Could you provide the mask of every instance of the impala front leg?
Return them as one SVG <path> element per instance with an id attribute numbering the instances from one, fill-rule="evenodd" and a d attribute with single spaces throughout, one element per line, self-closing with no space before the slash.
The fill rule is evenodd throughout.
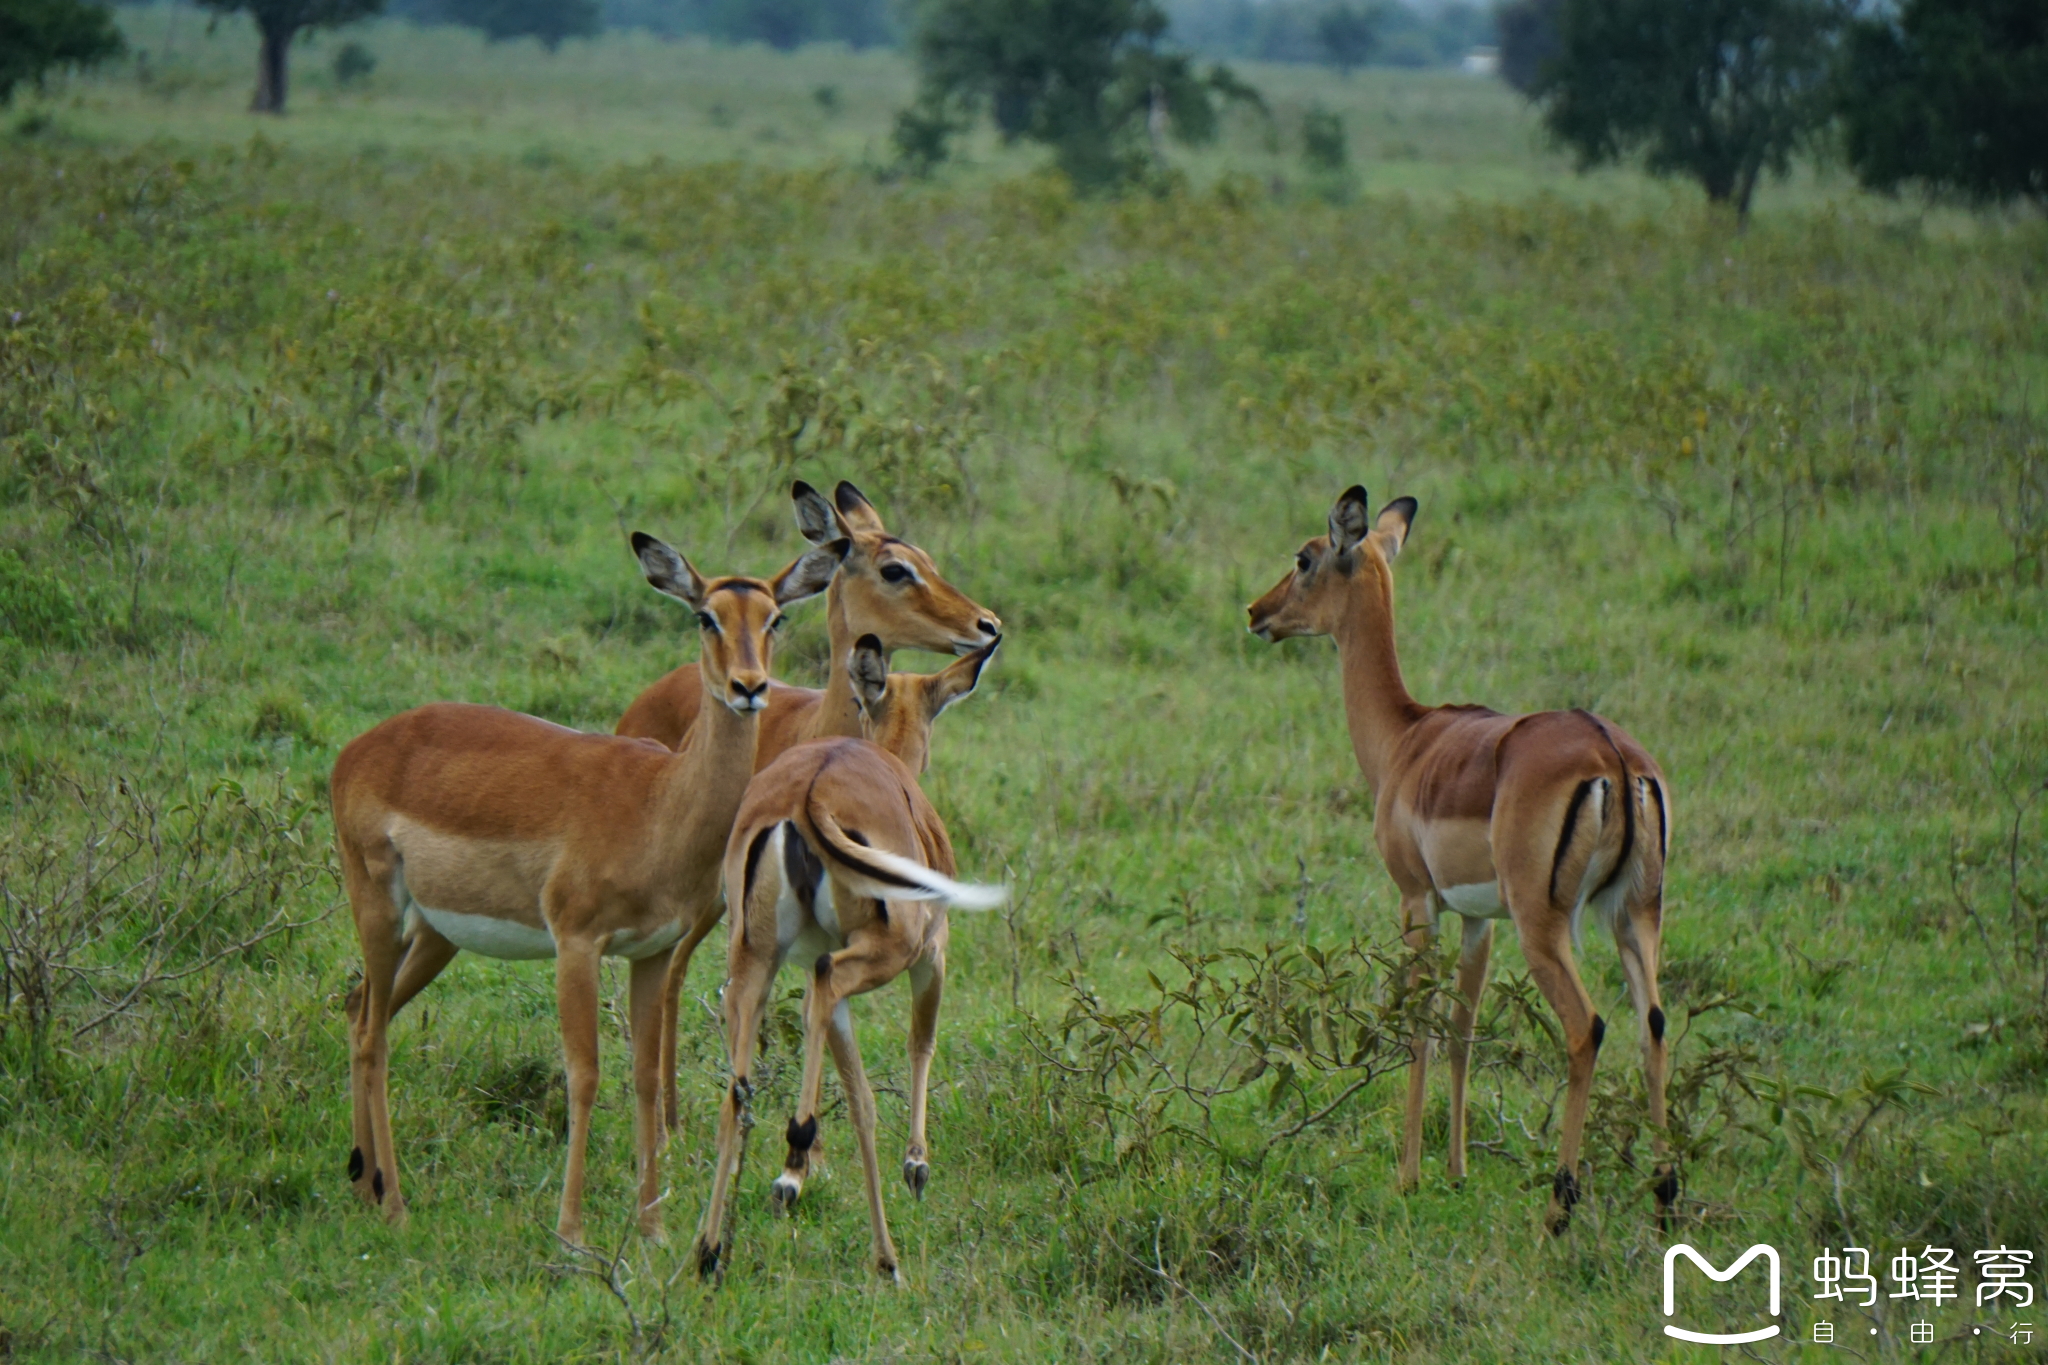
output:
<path id="1" fill-rule="evenodd" d="M 1579 976 L 1570 952 L 1568 912 L 1550 914 L 1539 924 L 1520 924 L 1523 950 L 1531 975 L 1561 1020 L 1567 1052 L 1567 1089 L 1560 1144 L 1559 1167 L 1553 1179 L 1553 1195 L 1546 1218 L 1546 1226 L 1553 1235 L 1561 1235 L 1569 1226 L 1573 1210 L 1582 1193 L 1578 1179 L 1578 1161 L 1595 1062 L 1606 1028 Z"/>
<path id="2" fill-rule="evenodd" d="M 597 944 L 573 940 L 557 942 L 557 997 L 563 1044 L 569 1113 L 568 1149 L 557 1229 L 558 1236 L 574 1245 L 584 1245 L 583 1191 L 590 1122 L 599 1080 L 598 1001 L 600 977 L 600 956 Z"/>
<path id="3" fill-rule="evenodd" d="M 690 962 L 701 941 L 721 920 L 721 905 L 715 899 L 711 905 L 685 918 L 685 932 L 666 959 L 667 967 L 660 999 L 660 1045 L 659 1066 L 662 1118 L 665 1132 L 673 1133 L 680 1130 L 678 1086 L 678 1042 L 680 999 Z"/>
<path id="4" fill-rule="evenodd" d="M 630 981 L 631 1038 L 635 1112 L 634 1131 L 639 1179 L 638 1216 L 640 1233 L 649 1240 L 665 1241 L 660 1203 L 660 1154 L 665 1133 L 660 1114 L 663 1002 L 669 955 L 657 954 L 632 963 Z"/>
<path id="5" fill-rule="evenodd" d="M 731 1077 L 721 1103 L 712 1192 L 699 1228 L 696 1250 L 700 1278 L 718 1279 L 731 1244 L 727 1228 L 732 1188 L 740 1173 L 747 1136 L 753 1125 L 751 1067 L 777 964 L 772 951 L 759 951 L 736 931 L 730 955 L 729 973 L 723 992 L 723 1008 Z"/>
<path id="6" fill-rule="evenodd" d="M 1449 1052 L 1450 1094 L 1447 1173 L 1452 1181 L 1460 1182 L 1466 1177 L 1467 1113 L 1467 1086 L 1475 1020 L 1488 975 L 1493 922 L 1485 919 L 1464 918 L 1457 981 L 1460 999 L 1454 1013 Z"/>
<path id="7" fill-rule="evenodd" d="M 1403 1143 L 1398 1172 L 1399 1186 L 1404 1191 L 1414 1190 L 1420 1183 L 1421 1146 L 1429 1045 L 1427 1034 L 1419 1030 L 1410 1041 L 1411 1059 L 1403 1129 Z M 1429 892 L 1418 894 L 1403 894 L 1401 904 L 1404 941 L 1411 950 L 1420 953 L 1429 950 L 1434 938 Z M 1419 985 L 1426 971 L 1425 965 L 1418 961 L 1409 971 L 1407 985 L 1411 991 Z"/>

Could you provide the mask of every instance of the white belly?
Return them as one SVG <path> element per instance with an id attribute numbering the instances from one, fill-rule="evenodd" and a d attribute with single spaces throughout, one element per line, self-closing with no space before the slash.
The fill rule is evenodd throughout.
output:
<path id="1" fill-rule="evenodd" d="M 1498 880 L 1489 882 L 1437 887 L 1435 893 L 1444 907 L 1465 917 L 1487 919 L 1506 918 L 1506 912 L 1500 893 Z"/>
<path id="2" fill-rule="evenodd" d="M 837 917 L 830 877 L 823 878 L 814 898 L 812 911 L 807 913 L 793 887 L 788 884 L 784 873 L 783 842 L 787 826 L 779 824 L 763 857 L 764 863 L 771 859 L 782 878 L 776 907 L 778 963 L 794 959 L 809 968 L 821 954 L 838 951 L 846 945 Z"/>
<path id="3" fill-rule="evenodd" d="M 549 930 L 495 917 L 435 910 L 414 901 L 411 908 L 437 933 L 461 950 L 489 957 L 510 960 L 546 959 L 556 956 L 556 944 Z"/>

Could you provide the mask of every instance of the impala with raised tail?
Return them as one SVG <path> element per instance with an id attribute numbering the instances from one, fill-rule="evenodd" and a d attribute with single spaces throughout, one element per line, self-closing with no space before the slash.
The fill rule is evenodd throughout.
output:
<path id="1" fill-rule="evenodd" d="M 784 961 L 794 956 L 810 973 L 804 1012 L 804 1064 L 796 1114 L 788 1123 L 786 1163 L 770 1189 L 778 1209 L 796 1202 L 816 1151 L 823 1050 L 829 1041 L 854 1126 L 871 1218 L 875 1267 L 884 1276 L 897 1279 L 897 1256 L 887 1228 L 875 1138 L 876 1114 L 846 1002 L 909 973 L 912 993 L 909 1143 L 902 1175 L 919 1198 L 927 1184 L 926 1095 L 946 960 L 948 906 L 988 909 L 1005 899 L 1002 889 L 956 883 L 954 853 L 945 826 L 918 786 L 932 723 L 946 707 L 972 692 L 997 641 L 932 675 L 889 674 L 880 642 L 871 636 L 859 641 L 846 666 L 870 739 L 819 739 L 793 748 L 754 778 L 732 832 L 725 859 L 726 899 L 734 906 L 723 1008 L 732 1075 L 721 1105 L 713 1189 L 696 1245 L 700 1274 L 716 1276 L 730 1245 L 727 1211 L 751 1122 L 751 1067 L 775 976 Z"/>
<path id="2" fill-rule="evenodd" d="M 578 732 L 536 718 L 483 706 L 436 704 L 400 714 L 352 741 L 337 759 L 330 786 L 339 854 L 364 963 L 363 981 L 349 1001 L 354 1144 L 348 1165 L 357 1192 L 396 1225 L 406 1216 L 387 1105 L 388 1025 L 394 1001 L 415 991 L 464 948 L 493 958 L 554 958 L 569 1103 L 568 1153 L 557 1230 L 567 1241 L 582 1242 L 585 1155 L 598 1079 L 599 964 L 604 955 L 628 958 L 640 1230 L 658 1237 L 659 1038 L 673 1032 L 675 995 L 690 949 L 719 918 L 718 870 L 752 772 L 776 629 L 786 605 L 823 591 L 850 547 L 843 540 L 813 549 L 773 578 L 703 578 L 668 545 L 636 533 L 633 547 L 651 584 L 693 608 L 702 634 L 702 678 L 715 700 L 680 753 L 643 740 Z M 407 935 L 409 922 L 432 931 Z"/>
<path id="3" fill-rule="evenodd" d="M 1300 546 L 1292 571 L 1249 608 L 1250 631 L 1268 641 L 1321 634 L 1334 637 L 1340 654 L 1344 701 L 1355 756 L 1375 800 L 1375 839 L 1400 896 L 1403 935 L 1412 948 L 1429 946 L 1440 910 L 1456 912 L 1463 924 L 1450 1052 L 1449 1174 L 1455 1181 L 1465 1174 L 1467 1072 L 1473 1023 L 1487 976 L 1493 923 L 1504 918 L 1514 923 L 1531 975 L 1563 1023 L 1568 1059 L 1566 1104 L 1547 1227 L 1563 1233 L 1580 1194 L 1577 1166 L 1592 1076 L 1605 1029 L 1573 961 L 1578 921 L 1590 908 L 1613 935 L 1638 1013 L 1656 1164 L 1652 1186 L 1661 1219 L 1668 1219 L 1678 1186 L 1665 1141 L 1666 1022 L 1657 988 L 1663 879 L 1669 843 L 1670 797 L 1665 779 L 1652 757 L 1616 725 L 1581 709 L 1506 716 L 1476 705 L 1422 706 L 1407 692 L 1396 655 L 1391 566 L 1408 538 L 1418 504 L 1399 498 L 1370 518 L 1365 489 L 1353 486 L 1329 513 L 1327 533 Z M 1404 1187 L 1419 1181 L 1428 1040 L 1414 1042 L 1399 1172 Z"/>

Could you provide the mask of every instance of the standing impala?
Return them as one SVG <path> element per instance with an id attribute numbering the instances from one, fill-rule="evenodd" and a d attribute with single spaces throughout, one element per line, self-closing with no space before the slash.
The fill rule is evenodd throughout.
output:
<path id="1" fill-rule="evenodd" d="M 1563 1023 L 1568 1057 L 1567 1099 L 1547 1227 L 1562 1234 L 1579 1196 L 1577 1163 L 1593 1070 L 1605 1028 L 1576 970 L 1571 951 L 1578 919 L 1592 906 L 1615 939 L 1640 1020 L 1660 1219 L 1667 1220 L 1678 1189 L 1665 1141 L 1666 1022 L 1657 993 L 1662 887 L 1669 837 L 1669 804 L 1664 778 L 1651 756 L 1616 726 L 1582 710 L 1506 716 L 1475 705 L 1419 705 L 1405 689 L 1395 651 L 1391 565 L 1409 533 L 1417 505 L 1411 497 L 1391 502 L 1371 521 L 1363 487 L 1343 493 L 1329 515 L 1328 534 L 1303 544 L 1291 572 L 1249 608 L 1249 630 L 1266 640 L 1333 635 L 1340 651 L 1344 699 L 1355 756 L 1376 801 L 1375 840 L 1400 894 L 1403 936 L 1417 950 L 1429 945 L 1440 910 L 1460 914 L 1463 930 L 1450 1056 L 1449 1176 L 1465 1174 L 1466 1082 L 1474 1019 L 1486 979 L 1494 920 L 1512 919 L 1532 975 Z M 1405 1188 L 1418 1183 L 1428 1041 L 1417 1038 L 1413 1046 L 1399 1174 Z"/>
<path id="2" fill-rule="evenodd" d="M 599 958 L 629 958 L 639 1229 L 658 1237 L 658 1038 L 673 1026 L 674 994 L 662 987 L 673 956 L 678 984 L 691 947 L 718 918 L 718 870 L 728 834 L 752 773 L 776 629 L 785 605 L 822 592 L 849 548 L 843 540 L 810 551 L 771 580 L 737 577 L 706 580 L 666 544 L 636 533 L 633 547 L 651 584 L 694 608 L 702 633 L 703 676 L 716 700 L 681 753 L 638 739 L 586 734 L 512 711 L 441 703 L 402 713 L 352 741 L 336 760 L 331 789 L 339 855 L 364 960 L 364 978 L 350 1008 L 354 1146 L 348 1167 L 357 1192 L 399 1225 L 405 1214 L 387 1109 L 388 1025 L 409 919 L 431 926 L 437 942 L 499 958 L 554 958 L 570 1112 L 569 1147 L 557 1229 L 566 1240 L 582 1242 L 585 1155 L 598 1079 Z"/>
<path id="3" fill-rule="evenodd" d="M 804 481 L 796 481 L 791 492 L 801 532 L 815 545 L 846 538 L 852 547 L 826 594 L 831 668 L 824 691 L 772 683 L 764 714 L 757 766 L 764 767 L 795 742 L 836 735 L 860 737 L 860 711 L 842 665 L 858 636 L 875 635 L 886 653 L 902 648 L 961 655 L 983 647 L 1000 635 L 1000 620 L 942 579 L 926 552 L 889 534 L 872 505 L 851 482 L 840 481 L 830 502 Z M 655 682 L 637 697 L 615 727 L 617 734 L 648 737 L 675 749 L 686 739 L 701 706 L 701 679 L 696 665 L 683 665 Z"/>
<path id="4" fill-rule="evenodd" d="M 751 1121 L 749 1073 L 775 974 L 793 954 L 811 973 L 805 1008 L 804 1065 L 797 1112 L 787 1127 L 788 1155 L 770 1193 L 779 1210 L 797 1200 L 816 1146 L 823 1046 L 830 1041 L 861 1156 L 878 1272 L 897 1279 L 897 1257 L 887 1229 L 875 1141 L 876 1114 L 847 1006 L 849 998 L 879 988 L 907 971 L 912 983 L 910 1130 L 903 1177 L 920 1199 L 927 1182 L 926 1093 L 945 967 L 948 905 L 987 909 L 1005 898 L 1002 889 L 958 884 L 947 830 L 918 787 L 932 723 L 947 706 L 972 692 L 997 640 L 934 675 L 889 674 L 879 640 L 868 635 L 854 649 L 847 666 L 871 740 L 835 738 L 798 745 L 757 775 L 749 788 L 725 854 L 725 885 L 733 916 L 723 1008 L 733 1078 L 721 1105 L 713 1189 L 696 1244 L 701 1275 L 715 1276 L 728 1249 L 727 1210 Z"/>

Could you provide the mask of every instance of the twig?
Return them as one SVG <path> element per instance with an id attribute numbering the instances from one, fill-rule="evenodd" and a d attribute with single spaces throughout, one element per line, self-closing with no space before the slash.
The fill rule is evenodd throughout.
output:
<path id="1" fill-rule="evenodd" d="M 1155 1264 L 1150 1265 L 1120 1248 L 1120 1252 L 1135 1265 L 1158 1276 L 1169 1286 L 1192 1300 L 1211 1322 L 1215 1329 L 1237 1352 L 1246 1361 L 1259 1365 L 1259 1357 L 1250 1351 L 1225 1328 L 1218 1317 L 1199 1296 L 1195 1294 L 1183 1283 L 1164 1268 L 1160 1245 L 1163 1217 L 1155 1226 L 1154 1246 Z"/>

